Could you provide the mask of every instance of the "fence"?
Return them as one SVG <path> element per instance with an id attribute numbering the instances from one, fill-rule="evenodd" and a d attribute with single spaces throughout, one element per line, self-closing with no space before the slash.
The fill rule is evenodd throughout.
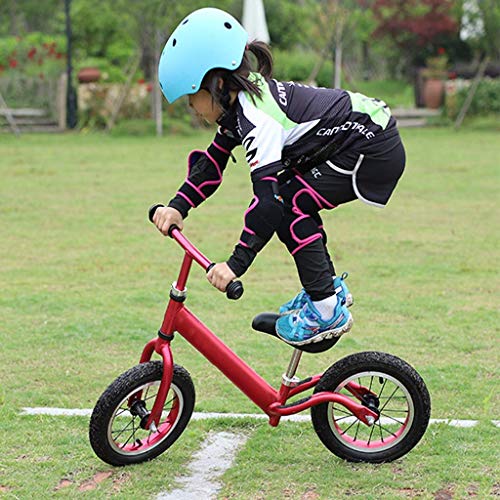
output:
<path id="1" fill-rule="evenodd" d="M 48 78 L 30 77 L 21 75 L 7 76 L 0 78 L 0 94 L 3 98 L 4 103 L 0 107 L 0 131 L 8 131 L 13 128 L 11 118 L 19 131 L 59 131 L 65 129 L 66 115 L 66 75 L 63 74 L 57 78 Z"/>

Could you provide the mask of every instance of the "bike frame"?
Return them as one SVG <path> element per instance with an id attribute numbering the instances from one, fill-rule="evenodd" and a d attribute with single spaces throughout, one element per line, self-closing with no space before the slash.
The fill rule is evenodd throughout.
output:
<path id="1" fill-rule="evenodd" d="M 320 392 L 289 404 L 286 403 L 292 397 L 315 386 L 321 378 L 322 373 L 299 381 L 295 376 L 302 352 L 295 348 L 287 372 L 283 375 L 280 389 L 276 390 L 270 385 L 239 357 L 183 305 L 186 295 L 186 284 L 193 260 L 206 270 L 213 264 L 176 228 L 172 228 L 169 234 L 185 251 L 184 257 L 177 281 L 173 283 L 163 321 L 157 337 L 149 341 L 144 348 L 140 359 L 141 363 L 148 362 L 155 351 L 163 359 L 163 373 L 156 399 L 145 428 L 154 430 L 159 424 L 161 415 L 170 386 L 173 374 L 173 357 L 170 344 L 176 331 L 184 338 L 219 370 L 251 400 L 269 416 L 269 425 L 277 426 L 282 416 L 295 414 L 318 404 L 329 402 L 336 402 L 342 405 L 361 421 L 370 427 L 379 417 L 374 411 L 346 396 L 331 392 Z M 351 381 L 346 387 L 353 396 L 361 401 L 363 395 L 372 393 L 369 389 Z M 136 395 L 131 400 L 140 397 Z"/>

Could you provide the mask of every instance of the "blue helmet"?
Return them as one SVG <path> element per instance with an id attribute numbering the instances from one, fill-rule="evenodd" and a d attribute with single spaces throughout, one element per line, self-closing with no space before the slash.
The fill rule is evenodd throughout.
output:
<path id="1" fill-rule="evenodd" d="M 240 66 L 248 39 L 248 34 L 237 20 L 229 14 L 216 8 L 202 8 L 191 13 L 179 24 L 166 43 L 161 55 L 159 63 L 159 80 L 162 91 L 167 100 L 171 103 L 183 95 L 196 93 L 199 89 L 202 81 L 207 72 L 215 68 L 234 70 Z"/>

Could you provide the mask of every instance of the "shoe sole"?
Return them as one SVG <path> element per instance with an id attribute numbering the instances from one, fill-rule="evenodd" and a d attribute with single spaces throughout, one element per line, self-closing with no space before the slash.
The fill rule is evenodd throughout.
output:
<path id="1" fill-rule="evenodd" d="M 330 330 L 325 331 L 309 339 L 303 341 L 295 342 L 290 341 L 280 336 L 280 334 L 276 331 L 277 336 L 282 340 L 288 344 L 294 346 L 300 346 L 315 343 L 321 342 L 321 341 L 340 337 L 351 329 L 353 324 L 353 320 L 352 315 L 349 315 L 348 321 L 341 327 Z"/>

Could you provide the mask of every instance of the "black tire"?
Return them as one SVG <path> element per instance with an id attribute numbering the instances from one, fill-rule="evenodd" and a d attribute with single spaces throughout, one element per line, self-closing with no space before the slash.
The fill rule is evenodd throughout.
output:
<path id="1" fill-rule="evenodd" d="M 180 436 L 191 418 L 195 401 L 195 390 L 189 373 L 182 366 L 174 365 L 173 377 L 157 432 L 145 430 L 140 427 L 141 416 L 132 414 L 129 404 L 130 398 L 140 392 L 141 405 L 146 411 L 151 411 L 162 376 L 163 361 L 151 361 L 133 367 L 121 375 L 106 389 L 97 402 L 90 419 L 89 434 L 91 446 L 98 457 L 110 465 L 120 466 L 148 461 L 158 456 L 171 446 Z"/>
<path id="2" fill-rule="evenodd" d="M 313 426 L 322 443 L 333 453 L 346 461 L 378 463 L 392 461 L 406 454 L 417 444 L 424 434 L 429 422 L 431 405 L 430 397 L 424 382 L 420 376 L 408 363 L 392 355 L 380 352 L 362 352 L 345 357 L 330 367 L 323 375 L 315 388 L 314 393 L 326 391 L 338 392 L 366 405 L 374 407 L 380 412 L 380 418 L 370 427 L 362 423 L 346 408 L 338 403 L 324 403 L 311 408 Z M 348 381 L 368 388 L 376 397 L 368 395 L 364 401 L 359 401 L 345 388 Z"/>

